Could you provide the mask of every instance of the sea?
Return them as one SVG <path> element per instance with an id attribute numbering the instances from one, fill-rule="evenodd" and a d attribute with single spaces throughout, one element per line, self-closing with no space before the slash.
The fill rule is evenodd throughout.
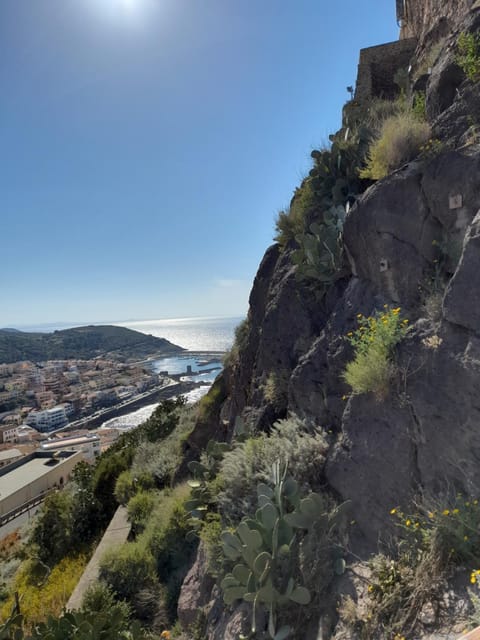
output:
<path id="1" fill-rule="evenodd" d="M 118 322 L 114 324 L 155 336 L 165 338 L 171 342 L 190 351 L 227 351 L 233 344 L 235 327 L 242 321 L 243 317 L 193 317 L 187 318 L 166 319 L 146 321 Z"/>
<path id="2" fill-rule="evenodd" d="M 223 368 L 222 353 L 228 350 L 233 344 L 235 327 L 242 321 L 243 317 L 198 317 L 142 321 L 118 322 L 114 324 L 155 336 L 165 338 L 171 342 L 188 350 L 177 356 L 165 358 L 153 359 L 148 363 L 156 373 L 165 371 L 171 374 L 184 373 L 190 365 L 192 374 L 180 379 L 202 382 L 201 386 L 184 395 L 188 403 L 194 403 L 206 394 L 216 377 Z M 150 404 L 128 414 L 111 419 L 102 424 L 100 428 L 116 428 L 122 430 L 128 430 L 134 428 L 149 418 L 159 404 Z"/>

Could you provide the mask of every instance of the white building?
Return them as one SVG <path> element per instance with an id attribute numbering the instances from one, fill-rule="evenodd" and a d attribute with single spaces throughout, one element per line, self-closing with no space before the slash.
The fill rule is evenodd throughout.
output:
<path id="1" fill-rule="evenodd" d="M 66 451 L 54 454 L 41 452 L 36 452 L 21 458 L 10 464 L 0 468 L 0 526 L 17 514 L 27 510 L 27 508 L 42 500 L 50 490 L 56 487 L 62 487 L 67 481 L 76 464 L 82 459 L 79 452 Z"/>
<path id="2" fill-rule="evenodd" d="M 32 412 L 28 415 L 26 420 L 27 424 L 35 428 L 41 432 L 47 432 L 59 429 L 67 425 L 69 421 L 66 415 L 65 408 L 64 406 L 58 406 L 42 411 Z"/>
<path id="3" fill-rule="evenodd" d="M 82 453 L 85 461 L 90 462 L 94 462 L 97 456 L 100 455 L 101 449 L 101 444 L 99 436 L 95 434 L 87 434 L 89 435 L 69 437 L 51 439 L 40 444 L 40 450 L 45 452 L 70 451 L 78 451 Z"/>

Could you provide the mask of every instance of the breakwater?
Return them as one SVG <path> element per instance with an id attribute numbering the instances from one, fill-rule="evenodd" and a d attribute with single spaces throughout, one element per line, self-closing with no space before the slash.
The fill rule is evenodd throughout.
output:
<path id="1" fill-rule="evenodd" d="M 103 409 L 95 414 L 81 419 L 71 423 L 60 431 L 68 431 L 80 429 L 93 429 L 99 427 L 108 420 L 128 414 L 144 406 L 170 398 L 187 393 L 203 385 L 199 383 L 188 381 L 173 384 L 153 389 L 119 405 L 115 405 L 111 407 Z"/>

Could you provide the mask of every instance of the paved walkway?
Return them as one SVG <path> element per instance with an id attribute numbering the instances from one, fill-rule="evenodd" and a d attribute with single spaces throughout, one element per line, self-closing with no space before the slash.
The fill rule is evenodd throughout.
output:
<path id="1" fill-rule="evenodd" d="M 85 592 L 91 584 L 98 580 L 99 572 L 99 564 L 105 552 L 115 545 L 120 545 L 126 541 L 130 532 L 131 526 L 127 519 L 127 511 L 125 507 L 120 506 L 117 510 L 110 523 L 85 570 L 81 577 L 66 606 L 67 610 L 80 609 L 83 598 Z"/>

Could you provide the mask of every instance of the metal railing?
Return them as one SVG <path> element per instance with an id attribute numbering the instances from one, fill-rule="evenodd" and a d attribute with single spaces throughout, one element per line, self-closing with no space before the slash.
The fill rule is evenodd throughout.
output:
<path id="1" fill-rule="evenodd" d="M 11 510 L 0 516 L 0 527 L 6 524 L 20 515 L 25 512 L 41 503 L 49 494 L 58 489 L 58 487 L 53 487 L 49 489 L 44 491 L 43 491 L 35 497 L 23 503 L 17 507 Z"/>

